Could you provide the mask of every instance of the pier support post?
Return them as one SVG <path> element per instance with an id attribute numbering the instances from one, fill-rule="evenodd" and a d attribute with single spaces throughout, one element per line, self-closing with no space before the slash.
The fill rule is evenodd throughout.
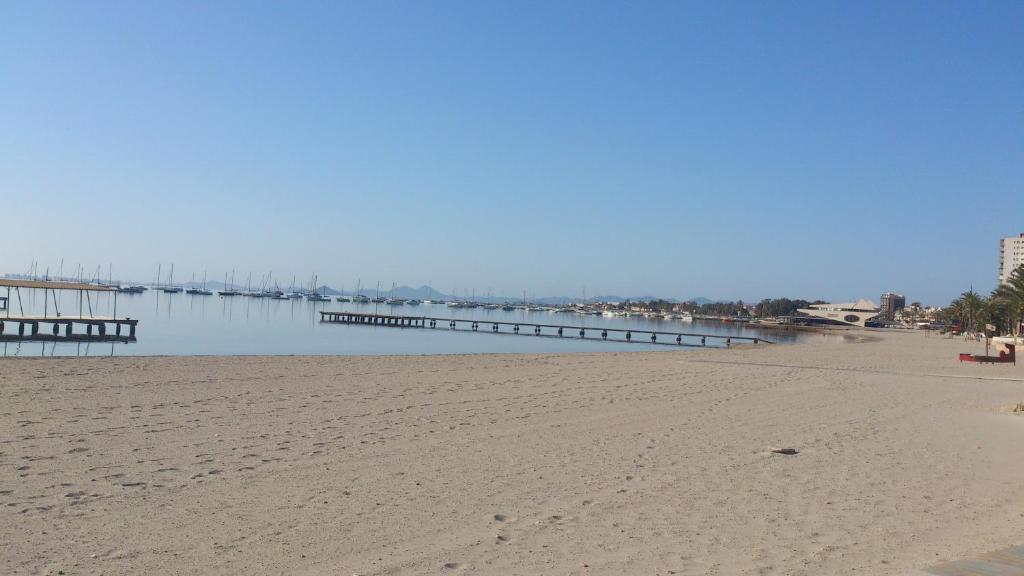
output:
<path id="1" fill-rule="evenodd" d="M 118 338 L 119 337 L 121 336 L 122 324 L 120 323 L 116 323 L 115 326 L 115 334 Z"/>
<path id="2" fill-rule="evenodd" d="M 3 321 L 0 321 L 0 334 L 1 336 L 4 332 L 4 325 Z"/>
<path id="3" fill-rule="evenodd" d="M 602 335 L 601 333 L 602 339 L 607 339 L 607 330 L 602 330 Z"/>
<path id="4" fill-rule="evenodd" d="M 655 343 L 656 341 L 656 334 L 654 333 L 652 333 L 650 338 L 652 343 Z"/>
<path id="5" fill-rule="evenodd" d="M 628 332 L 627 330 L 625 337 L 627 342 L 631 341 L 631 332 Z"/>
<path id="6" fill-rule="evenodd" d="M 59 332 L 59 327 L 61 326 L 57 323 L 52 324 L 52 333 L 54 336 L 58 336 Z"/>
<path id="7" fill-rule="evenodd" d="M 497 331 L 498 333 L 498 323 L 497 325 L 496 323 L 492 325 L 492 331 L 496 333 Z"/>
<path id="8" fill-rule="evenodd" d="M 520 328 L 518 324 L 515 324 L 514 327 L 514 333 L 517 334 L 519 333 Z"/>
<path id="9" fill-rule="evenodd" d="M 24 334 L 24 323 L 20 322 L 18 324 L 18 332 L 19 336 L 23 336 Z"/>
<path id="10" fill-rule="evenodd" d="M 129 325 L 129 337 L 131 338 L 135 338 L 136 329 L 136 325 L 133 323 Z"/>
<path id="11" fill-rule="evenodd" d="M 93 332 L 93 325 L 91 324 L 87 324 L 87 334 L 88 336 L 92 336 Z"/>
<path id="12" fill-rule="evenodd" d="M 726 338 L 726 347 L 730 347 L 731 343 L 731 338 Z"/>
<path id="13" fill-rule="evenodd" d="M 101 323 L 98 327 L 98 331 L 100 336 L 105 336 L 106 331 L 106 327 L 105 323 Z"/>
<path id="14" fill-rule="evenodd" d="M 563 335 L 563 328 L 561 327 L 559 327 L 557 332 L 559 337 L 562 337 Z"/>
<path id="15" fill-rule="evenodd" d="M 70 338 L 72 335 L 72 328 L 73 324 L 72 322 L 68 322 L 65 326 L 65 337 Z"/>
<path id="16" fill-rule="evenodd" d="M 700 343 L 701 343 L 702 348 L 706 346 L 706 337 L 703 337 L 702 335 Z"/>
<path id="17" fill-rule="evenodd" d="M 585 329 L 580 328 L 579 333 L 580 338 L 585 338 Z"/>
<path id="18" fill-rule="evenodd" d="M 676 342 L 679 345 L 683 344 L 682 343 L 682 339 L 681 335 L 677 335 Z"/>
<path id="19" fill-rule="evenodd" d="M 33 336 L 37 336 L 39 331 L 39 323 L 34 321 L 31 325 L 31 335 Z"/>

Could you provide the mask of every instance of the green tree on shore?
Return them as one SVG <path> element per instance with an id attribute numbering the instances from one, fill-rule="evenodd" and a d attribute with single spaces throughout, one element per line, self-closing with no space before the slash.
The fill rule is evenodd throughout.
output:
<path id="1" fill-rule="evenodd" d="M 1006 282 L 998 287 L 993 293 L 992 300 L 1004 310 L 1009 331 L 1015 336 L 1019 335 L 1021 323 L 1024 319 L 1024 264 L 1013 271 Z"/>
<path id="2" fill-rule="evenodd" d="M 960 326 L 960 330 L 966 332 L 976 332 L 978 327 L 978 320 L 985 305 L 985 299 L 972 289 L 963 293 L 946 308 L 943 315 L 948 322 L 955 322 Z"/>
<path id="3" fill-rule="evenodd" d="M 987 299 L 972 290 L 963 293 L 939 313 L 939 318 L 950 323 L 957 323 L 963 332 L 975 332 L 986 331 L 986 325 L 993 325 L 998 333 L 1019 335 L 1024 317 L 1024 265 L 1014 270 L 1007 281 L 994 290 Z"/>

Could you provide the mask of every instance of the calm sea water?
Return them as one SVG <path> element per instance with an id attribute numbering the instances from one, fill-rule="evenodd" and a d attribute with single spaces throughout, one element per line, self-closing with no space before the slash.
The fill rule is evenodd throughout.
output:
<path id="1" fill-rule="evenodd" d="M 524 327 L 520 335 L 490 333 L 483 325 L 478 333 L 447 330 L 447 325 L 432 329 L 396 328 L 320 323 L 320 310 L 342 310 L 492 321 L 573 325 L 591 328 L 626 328 L 759 337 L 780 343 L 793 343 L 813 336 L 802 333 L 790 333 L 712 322 L 648 319 L 640 317 L 604 317 L 562 313 L 450 308 L 444 305 L 398 306 L 258 298 L 167 294 L 154 289 L 138 295 L 118 294 L 116 315 L 139 319 L 136 343 L 98 343 L 6 342 L 0 345 L 0 356 L 235 355 L 322 355 L 461 354 L 465 353 L 678 350 L 675 346 L 584 340 L 567 331 L 565 338 L 533 336 L 531 328 Z M 113 294 L 98 293 L 82 303 L 87 313 L 89 304 L 97 316 L 110 316 L 113 312 Z M 43 314 L 44 306 L 42 292 L 25 290 L 22 299 L 25 314 Z M 78 315 L 78 293 L 58 294 L 57 306 L 64 315 Z M 18 314 L 17 298 L 12 300 L 13 314 Z M 697 343 L 697 339 L 687 337 L 683 343 Z M 53 315 L 52 297 L 46 310 Z"/>

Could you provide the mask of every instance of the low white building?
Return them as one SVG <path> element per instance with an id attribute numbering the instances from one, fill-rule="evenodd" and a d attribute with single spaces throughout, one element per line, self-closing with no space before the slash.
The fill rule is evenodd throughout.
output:
<path id="1" fill-rule="evenodd" d="M 849 325 L 864 326 L 866 322 L 878 316 L 881 312 L 878 306 L 869 300 L 860 299 L 856 302 L 844 303 L 833 303 L 812 305 L 808 308 L 798 310 L 802 313 L 813 318 L 819 318 Z"/>

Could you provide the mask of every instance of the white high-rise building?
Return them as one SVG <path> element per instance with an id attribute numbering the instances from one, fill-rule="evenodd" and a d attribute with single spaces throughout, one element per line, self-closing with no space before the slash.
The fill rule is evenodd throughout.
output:
<path id="1" fill-rule="evenodd" d="M 1001 240 L 1000 249 L 1000 259 L 999 282 L 1001 285 L 1007 281 L 1014 270 L 1024 264 L 1024 232 L 1015 237 L 1006 237 Z"/>

